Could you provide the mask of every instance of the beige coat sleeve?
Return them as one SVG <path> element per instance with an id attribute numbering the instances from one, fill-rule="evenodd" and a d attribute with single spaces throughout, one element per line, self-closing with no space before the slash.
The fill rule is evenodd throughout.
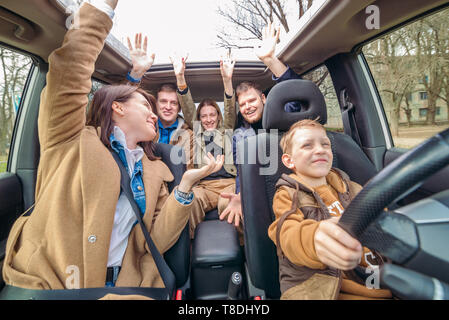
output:
<path id="1" fill-rule="evenodd" d="M 227 129 L 233 129 L 235 128 L 236 116 L 236 105 L 235 92 L 231 98 L 228 98 L 224 92 L 224 128 Z"/>
<path id="2" fill-rule="evenodd" d="M 157 206 L 153 218 L 153 223 L 150 232 L 152 238 L 156 246 L 161 253 L 164 253 L 174 245 L 178 239 L 183 229 L 186 225 L 190 215 L 192 203 L 184 205 L 177 201 L 174 196 L 174 190 L 170 195 L 165 183 L 160 192 Z"/>
<path id="3" fill-rule="evenodd" d="M 49 58 L 49 70 L 47 74 L 47 83 L 42 92 L 38 123 L 41 153 L 47 149 L 70 140 L 77 136 L 85 126 L 85 108 L 88 102 L 88 94 L 91 89 L 91 79 L 97 58 L 103 48 L 105 39 L 112 27 L 112 21 L 106 14 L 99 10 L 95 9 L 89 4 L 85 3 L 78 12 L 80 27 L 69 30 L 66 34 L 62 46 L 51 54 Z"/>
<path id="4" fill-rule="evenodd" d="M 177 94 L 178 98 L 184 118 L 185 122 L 189 127 L 189 128 L 193 130 L 193 122 L 195 121 L 196 107 L 191 94 L 190 89 L 189 89 L 186 94 L 180 94 L 178 91 Z"/>
<path id="5" fill-rule="evenodd" d="M 304 219 L 304 216 L 300 209 L 297 209 L 296 213 L 291 214 L 284 222 L 280 234 L 280 242 L 281 248 L 285 256 L 293 263 L 297 265 L 304 266 L 314 269 L 325 269 L 326 267 L 318 258 L 315 251 L 314 242 L 314 235 L 317 228 L 318 228 L 319 222 L 309 219 Z M 269 227 L 268 234 L 271 240 L 276 244 L 276 235 L 278 223 L 283 214 L 291 209 L 292 201 L 287 190 L 281 187 L 275 194 L 273 202 L 273 209 L 276 219 Z"/>

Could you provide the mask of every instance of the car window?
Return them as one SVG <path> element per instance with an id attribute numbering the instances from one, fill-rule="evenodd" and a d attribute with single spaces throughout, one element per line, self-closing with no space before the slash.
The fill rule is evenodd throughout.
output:
<path id="1" fill-rule="evenodd" d="M 449 30 L 447 21 L 449 21 L 449 9 L 445 9 L 407 25 L 364 46 L 362 50 L 370 69 L 380 95 L 395 146 L 402 148 L 412 148 L 428 138 L 449 127 L 448 113 L 449 107 Z"/>
<path id="2" fill-rule="evenodd" d="M 327 122 L 325 126 L 327 130 L 331 131 L 344 132 L 341 113 L 338 100 L 336 94 L 330 74 L 326 66 L 323 65 L 301 76 L 305 79 L 313 81 L 317 85 L 324 97 L 327 108 Z"/>
<path id="3" fill-rule="evenodd" d="M 32 66 L 31 60 L 29 57 L 0 46 L 0 173 L 5 172 L 7 168 L 7 164 L 12 135 L 16 117 L 19 110 L 21 100 L 23 97 L 23 91 L 26 80 Z"/>

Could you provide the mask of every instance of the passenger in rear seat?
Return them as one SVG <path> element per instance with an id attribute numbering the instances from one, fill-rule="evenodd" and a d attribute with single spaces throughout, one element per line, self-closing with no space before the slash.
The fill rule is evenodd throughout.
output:
<path id="1" fill-rule="evenodd" d="M 243 160 L 241 156 L 237 154 L 237 143 L 250 136 L 256 135 L 258 130 L 262 129 L 262 118 L 264 106 L 266 98 L 260 87 L 255 82 L 243 82 L 236 87 L 235 94 L 239 106 L 238 123 L 233 136 L 233 155 L 234 163 L 237 164 Z M 280 31 L 280 27 L 275 28 L 270 22 L 262 31 L 263 38 L 260 47 L 255 48 L 255 52 L 258 57 L 273 73 L 273 81 L 280 82 L 291 79 L 300 79 L 300 76 L 276 57 L 275 52 L 276 45 L 279 39 Z M 227 207 L 220 216 L 220 219 L 227 219 L 228 223 L 233 223 L 239 227 L 241 241 L 242 237 L 241 221 L 243 221 L 240 194 L 240 186 L 238 166 L 237 171 L 235 193 L 222 194 L 222 197 L 227 197 L 230 201 Z M 301 107 L 299 102 L 290 102 L 285 105 L 285 112 L 291 112 L 299 111 Z"/>
<path id="2" fill-rule="evenodd" d="M 196 108 L 192 95 L 185 78 L 185 72 L 187 56 L 176 56 L 170 57 L 177 81 L 177 93 L 186 122 L 194 133 L 194 146 L 193 151 L 194 167 L 199 168 L 205 165 L 204 156 L 209 152 L 215 155 L 225 155 L 225 162 L 221 170 L 201 180 L 193 189 L 195 196 L 190 223 L 191 236 L 193 239 L 195 227 L 204 219 L 206 213 L 217 208 L 219 214 L 226 208 L 229 200 L 219 195 L 223 193 L 234 193 L 235 184 L 236 168 L 233 161 L 232 144 L 232 136 L 236 120 L 235 101 L 233 97 L 232 74 L 235 62 L 229 54 L 226 58 L 221 59 L 220 68 L 224 86 L 224 117 L 215 99 L 203 99 Z"/>
<path id="3" fill-rule="evenodd" d="M 193 133 L 191 129 L 184 119 L 179 113 L 181 111 L 177 91 L 176 85 L 172 83 L 165 83 L 160 86 L 156 93 L 156 106 L 157 114 L 159 118 L 157 123 L 158 127 L 158 134 L 155 139 L 155 142 L 163 143 L 180 146 L 184 149 L 187 169 L 193 168 Z M 133 67 L 131 71 L 127 74 L 126 79 L 130 84 L 139 85 L 146 71 L 150 69 L 154 61 L 155 53 L 147 53 L 147 36 L 142 40 L 142 34 L 135 34 L 134 48 L 128 37 L 128 45 L 130 52 L 131 59 Z M 179 159 L 174 159 L 174 161 L 179 161 Z"/>

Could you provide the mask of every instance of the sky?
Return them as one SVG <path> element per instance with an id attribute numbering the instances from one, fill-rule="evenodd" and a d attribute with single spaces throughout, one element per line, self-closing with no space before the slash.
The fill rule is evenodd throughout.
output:
<path id="1" fill-rule="evenodd" d="M 224 19 L 216 12 L 219 3 L 223 3 L 223 0 L 192 0 L 188 1 L 176 0 L 153 1 L 143 0 L 127 0 L 119 2 L 114 20 L 113 35 L 125 44 L 128 36 L 133 40 L 134 34 L 139 31 L 148 36 L 150 49 L 156 53 L 155 63 L 169 63 L 169 55 L 174 52 L 181 54 L 189 53 L 189 61 L 204 61 L 219 60 L 220 56 L 225 53 L 225 49 L 217 49 L 215 45 L 217 40 L 216 35 L 218 31 L 224 23 Z M 253 52 L 249 52 L 246 56 L 251 59 L 255 58 Z"/>

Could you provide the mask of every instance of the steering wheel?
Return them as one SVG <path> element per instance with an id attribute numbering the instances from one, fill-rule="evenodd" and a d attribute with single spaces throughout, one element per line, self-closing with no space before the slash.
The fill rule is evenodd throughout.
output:
<path id="1" fill-rule="evenodd" d="M 381 271 L 381 282 L 388 287 L 398 296 L 402 298 L 437 299 L 442 298 L 449 299 L 449 260 L 449 251 L 447 247 L 449 240 L 449 190 L 390 212 L 383 210 L 389 205 L 415 189 L 428 177 L 449 164 L 449 129 L 447 129 L 422 143 L 422 144 L 406 153 L 386 167 L 367 183 L 346 209 L 339 222 L 341 227 L 367 247 L 377 251 L 384 256 L 392 260 L 395 264 L 385 264 Z"/>

